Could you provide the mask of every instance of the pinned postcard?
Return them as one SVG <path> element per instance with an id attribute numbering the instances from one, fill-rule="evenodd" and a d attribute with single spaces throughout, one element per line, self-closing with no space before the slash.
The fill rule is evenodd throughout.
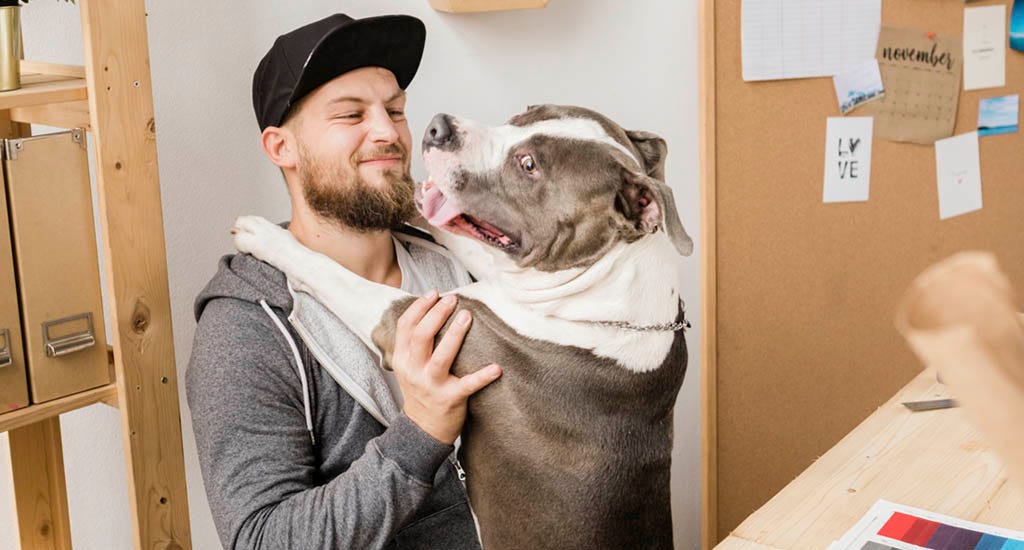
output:
<path id="1" fill-rule="evenodd" d="M 881 21 L 881 0 L 850 0 L 823 2 L 819 0 L 741 0 L 741 39 L 743 80 L 750 81 L 832 76 L 852 69 L 874 55 Z"/>
<path id="2" fill-rule="evenodd" d="M 885 97 L 862 106 L 858 114 L 875 116 L 875 133 L 885 139 L 931 145 L 938 139 L 951 136 L 954 129 L 959 96 L 963 49 L 961 39 L 956 36 L 937 35 L 922 30 L 882 27 L 876 54 L 885 88 Z"/>
<path id="3" fill-rule="evenodd" d="M 871 162 L 873 119 L 869 117 L 828 117 L 827 122 L 823 203 L 842 202 L 860 202 L 868 200 Z"/>
<path id="4" fill-rule="evenodd" d="M 1006 7 L 1002 5 L 968 8 L 964 10 L 963 46 L 964 66 L 963 73 L 965 90 L 972 90 L 1005 86 L 1006 26 Z"/>
<path id="5" fill-rule="evenodd" d="M 982 195 L 979 154 L 978 132 L 974 131 L 935 142 L 936 166 L 940 219 L 945 219 L 982 209 Z"/>
<path id="6" fill-rule="evenodd" d="M 868 60 L 849 71 L 834 76 L 833 81 L 841 113 L 846 114 L 857 107 L 869 101 L 883 97 L 884 91 L 877 59 Z"/>
<path id="7" fill-rule="evenodd" d="M 979 112 L 978 131 L 980 136 L 988 136 L 1009 133 L 1014 133 L 1018 131 L 1019 95 L 1014 95 L 980 99 Z"/>
<path id="8" fill-rule="evenodd" d="M 1011 13 L 1010 30 L 1010 37 L 1009 42 L 1011 48 L 1020 51 L 1024 51 L 1024 0 L 1015 0 L 1013 6 Z"/>

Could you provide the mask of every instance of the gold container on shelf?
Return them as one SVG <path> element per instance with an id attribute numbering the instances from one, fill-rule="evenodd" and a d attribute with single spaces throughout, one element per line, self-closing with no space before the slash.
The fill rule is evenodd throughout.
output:
<path id="1" fill-rule="evenodd" d="M 21 88 L 20 77 L 21 42 L 20 37 L 20 6 L 1 6 L 0 11 L 0 92 Z"/>

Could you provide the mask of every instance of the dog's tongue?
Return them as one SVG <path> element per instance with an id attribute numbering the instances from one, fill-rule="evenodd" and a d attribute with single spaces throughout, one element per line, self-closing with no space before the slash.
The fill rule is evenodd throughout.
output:
<path id="1" fill-rule="evenodd" d="M 423 217 L 432 225 L 439 227 L 445 225 L 463 213 L 450 201 L 447 198 L 436 185 L 429 186 L 424 184 L 421 204 Z"/>

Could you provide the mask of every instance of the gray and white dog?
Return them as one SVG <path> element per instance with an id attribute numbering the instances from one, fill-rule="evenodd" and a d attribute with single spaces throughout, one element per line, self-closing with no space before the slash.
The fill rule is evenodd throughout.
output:
<path id="1" fill-rule="evenodd" d="M 493 362 L 502 366 L 503 376 L 470 398 L 461 451 L 471 503 L 485 549 L 560 549 L 672 548 L 669 490 L 673 408 L 687 365 L 683 307 L 679 295 L 680 255 L 690 255 L 693 245 L 680 223 L 670 188 L 664 182 L 665 141 L 651 133 L 628 131 L 598 113 L 577 107 L 544 105 L 531 108 L 493 129 L 445 114 L 435 116 L 423 138 L 423 157 L 431 178 L 417 189 L 417 203 L 435 238 L 459 258 L 479 282 L 455 290 L 461 307 L 472 311 L 474 322 L 452 369 L 460 377 Z M 235 246 L 283 270 L 294 289 L 310 293 L 342 320 L 388 364 L 392 350 L 395 322 L 415 298 L 397 289 L 363 280 L 322 255 L 302 247 L 289 232 L 260 217 L 240 217 L 235 224 Z"/>

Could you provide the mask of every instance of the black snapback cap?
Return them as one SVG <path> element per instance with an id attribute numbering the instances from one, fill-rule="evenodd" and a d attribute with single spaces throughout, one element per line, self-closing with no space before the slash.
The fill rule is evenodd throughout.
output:
<path id="1" fill-rule="evenodd" d="M 343 14 L 335 14 L 292 31 L 277 38 L 254 72 L 252 93 L 254 109 L 261 131 L 269 126 L 279 126 L 293 106 L 306 95 L 330 80 L 354 69 L 372 66 L 383 67 L 393 72 L 400 88 L 405 89 L 410 83 L 420 64 L 425 42 L 425 26 L 418 18 L 405 15 L 393 15 L 356 19 Z"/>

